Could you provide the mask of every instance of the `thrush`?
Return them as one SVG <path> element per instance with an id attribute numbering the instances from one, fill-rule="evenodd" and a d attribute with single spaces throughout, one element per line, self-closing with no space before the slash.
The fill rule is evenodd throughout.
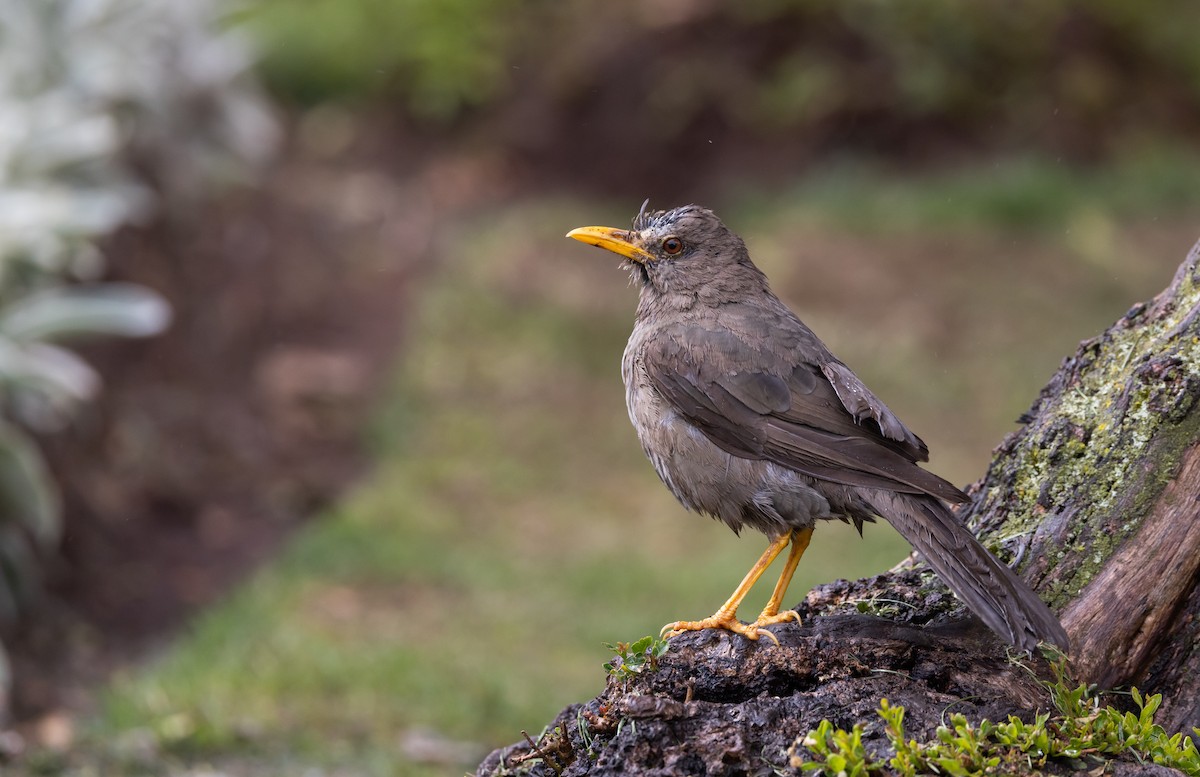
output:
<path id="1" fill-rule="evenodd" d="M 945 504 L 967 501 L 963 491 L 917 464 L 928 460 L 928 447 L 775 295 L 742 241 L 709 210 L 695 205 L 648 213 L 644 205 L 629 230 L 596 226 L 573 229 L 567 236 L 623 256 L 640 291 L 634 327 L 622 359 L 627 409 L 642 447 L 662 481 L 687 509 L 719 519 L 737 533 L 747 526 L 766 535 L 770 544 L 729 598 L 709 619 L 673 622 L 663 628 L 667 635 L 710 628 L 726 629 L 755 640 L 768 626 L 799 619 L 795 611 L 781 609 L 785 593 L 818 520 L 851 520 L 859 530 L 878 516 L 888 521 L 989 628 L 1019 649 L 1032 650 L 1041 640 L 1068 649 L 1068 638 L 1058 620 L 1027 584 L 978 542 Z M 789 544 L 787 559 L 767 604 L 754 622 L 739 622 L 736 611 L 750 589 Z"/>

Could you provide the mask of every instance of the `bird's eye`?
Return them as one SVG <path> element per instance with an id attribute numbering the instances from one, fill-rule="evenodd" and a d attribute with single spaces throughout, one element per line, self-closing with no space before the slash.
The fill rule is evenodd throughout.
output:
<path id="1" fill-rule="evenodd" d="M 661 245 L 663 251 L 670 255 L 678 255 L 683 249 L 683 244 L 681 240 L 675 237 L 669 237 L 664 239 Z"/>

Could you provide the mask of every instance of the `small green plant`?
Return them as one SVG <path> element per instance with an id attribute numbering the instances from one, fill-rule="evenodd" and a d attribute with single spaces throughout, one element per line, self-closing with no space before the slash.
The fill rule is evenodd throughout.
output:
<path id="1" fill-rule="evenodd" d="M 622 681 L 626 681 L 646 670 L 653 671 L 658 668 L 658 661 L 668 650 L 669 642 L 652 636 L 646 636 L 631 643 L 619 642 L 615 645 L 605 642 L 605 646 L 616 654 L 614 658 L 605 663 L 604 667 L 609 675 Z"/>
<path id="2" fill-rule="evenodd" d="M 960 777 L 1027 772 L 1043 768 L 1052 760 L 1070 768 L 1089 768 L 1122 754 L 1177 769 L 1187 774 L 1200 776 L 1200 756 L 1193 738 L 1177 733 L 1170 736 L 1152 720 L 1161 702 L 1161 694 L 1145 697 L 1135 688 L 1129 692 L 1138 712 L 1121 712 L 1104 704 L 1087 684 L 1073 685 L 1067 678 L 1063 661 L 1052 661 L 1056 680 L 1046 684 L 1056 708 L 1056 714 L 1039 714 L 1029 724 L 1013 716 L 998 724 L 985 719 L 974 725 L 961 713 L 952 714 L 936 731 L 935 741 L 923 743 L 905 737 L 904 708 L 881 698 L 878 713 L 885 725 L 884 729 L 893 757 L 880 761 L 862 746 L 863 725 L 857 724 L 849 731 L 837 729 L 827 720 L 789 748 L 793 767 L 824 775 L 880 775 L 887 770 L 908 777 L 923 774 L 939 774 Z M 798 754 L 801 746 L 811 754 L 811 759 Z"/>
<path id="3" fill-rule="evenodd" d="M 835 728 L 829 720 L 822 720 L 816 730 L 812 731 L 799 742 L 817 757 L 812 761 L 804 761 L 793 756 L 792 765 L 807 771 L 818 771 L 823 774 L 851 777 L 865 777 L 879 773 L 883 766 L 883 762 L 874 760 L 866 750 L 862 742 L 863 726 L 857 723 L 850 731 Z"/>

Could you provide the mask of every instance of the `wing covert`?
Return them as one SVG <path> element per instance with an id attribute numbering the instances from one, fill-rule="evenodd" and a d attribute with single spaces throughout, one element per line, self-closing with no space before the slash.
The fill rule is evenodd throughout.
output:
<path id="1" fill-rule="evenodd" d="M 748 347 L 729 331 L 714 331 L 695 325 L 667 328 L 644 351 L 644 365 L 652 385 L 680 415 L 728 453 L 745 458 L 767 460 L 817 478 L 850 485 L 931 494 L 953 501 L 965 499 L 957 488 L 913 463 L 927 458 L 927 448 L 839 361 L 830 368 L 802 363 L 794 366 Z"/>

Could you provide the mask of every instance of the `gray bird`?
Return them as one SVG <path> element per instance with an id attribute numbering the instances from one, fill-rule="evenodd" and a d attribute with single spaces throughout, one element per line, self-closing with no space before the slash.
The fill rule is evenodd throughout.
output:
<path id="1" fill-rule="evenodd" d="M 882 516 L 914 547 L 941 578 L 992 630 L 1019 649 L 1032 650 L 1041 640 L 1068 649 L 1068 637 L 1056 617 L 1015 573 L 998 561 L 961 524 L 944 502 L 961 503 L 968 498 L 955 486 L 917 465 L 929 459 L 927 447 L 771 292 L 766 277 L 753 263 L 743 242 L 708 209 L 692 205 L 647 214 L 644 204 L 631 230 L 592 226 L 572 230 L 567 236 L 623 256 L 641 292 L 635 323 L 621 363 L 628 411 L 644 451 L 664 483 L 686 508 L 721 520 L 737 533 L 746 525 L 765 534 L 771 543 L 731 596 L 710 618 L 667 624 L 665 634 L 721 627 L 755 640 L 770 625 L 799 619 L 795 611 L 779 611 L 788 585 L 818 520 L 852 520 L 861 533 L 863 523 Z M 765 609 L 753 623 L 740 623 L 735 612 L 748 591 L 788 544 L 792 545 L 783 570 Z"/>

